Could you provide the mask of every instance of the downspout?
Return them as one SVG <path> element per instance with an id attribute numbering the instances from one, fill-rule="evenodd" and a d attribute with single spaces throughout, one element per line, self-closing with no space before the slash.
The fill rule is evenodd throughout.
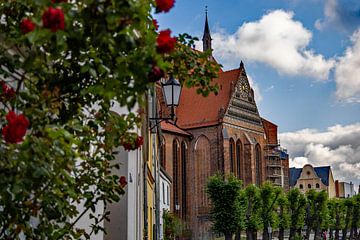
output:
<path id="1" fill-rule="evenodd" d="M 144 161 L 143 175 L 144 177 L 143 181 L 144 187 L 144 240 L 148 240 L 148 218 L 147 207 L 148 209 L 147 200 L 147 161 Z"/>
<path id="2" fill-rule="evenodd" d="M 154 158 L 154 163 L 155 171 L 154 169 L 155 187 L 155 239 L 153 240 L 160 240 L 160 193 L 159 185 L 160 183 L 160 176 L 159 169 L 160 171 L 159 161 L 161 141 L 161 128 L 160 124 L 158 124 L 156 130 L 157 128 L 157 147 L 156 144 L 156 140 L 155 142 L 156 137 L 154 137 L 153 146 L 154 151 L 156 148 L 156 153 L 157 153 Z M 156 106 L 157 101 L 156 100 L 156 86 L 155 86 L 152 100 L 153 100 L 152 104 L 153 114 L 158 118 L 158 114 Z"/>
<path id="3" fill-rule="evenodd" d="M 159 142 L 158 143 L 157 147 L 155 144 L 157 143 L 154 143 L 154 150 L 156 147 L 158 153 L 155 159 L 156 159 L 155 164 L 155 234 L 156 232 L 155 239 L 153 240 L 159 240 L 160 238 L 160 196 L 159 191 L 160 191 L 159 187 L 160 179 L 160 172 L 159 174 L 160 167 L 158 163 L 160 147 L 160 142 Z M 159 133 L 158 136 L 158 141 L 159 141 L 160 141 Z"/>
<path id="4" fill-rule="evenodd" d="M 148 119 L 147 121 L 149 111 L 148 110 L 148 104 L 147 104 L 146 104 L 145 111 L 145 121 L 142 121 L 146 123 L 146 124 L 142 126 L 142 135 L 145 136 L 145 142 L 142 154 L 143 154 L 144 163 L 143 164 L 143 179 L 144 189 L 143 191 L 144 197 L 144 240 L 148 240 L 148 218 L 147 189 L 147 172 L 148 152 L 149 139 L 148 124 Z M 145 94 L 145 97 L 146 103 L 148 103 L 149 99 L 147 94 Z"/>

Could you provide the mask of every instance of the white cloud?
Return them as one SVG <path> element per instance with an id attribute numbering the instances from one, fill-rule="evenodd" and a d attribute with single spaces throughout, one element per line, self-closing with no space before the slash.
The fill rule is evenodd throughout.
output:
<path id="1" fill-rule="evenodd" d="M 339 58 L 339 61 L 336 68 L 335 73 L 335 79 L 337 86 L 336 95 L 338 99 L 347 101 L 348 102 L 360 102 L 360 29 L 354 33 L 351 38 L 353 45 L 347 48 L 343 56 Z"/>
<path id="2" fill-rule="evenodd" d="M 218 29 L 212 34 L 213 42 L 214 55 L 225 66 L 232 66 L 237 65 L 241 58 L 242 59 L 264 63 L 276 69 L 278 72 L 290 75 L 304 75 L 313 77 L 319 80 L 327 80 L 329 72 L 333 67 L 335 62 L 333 59 L 325 59 L 322 55 L 314 53 L 314 51 L 307 48 L 312 38 L 312 32 L 303 27 L 302 23 L 293 19 L 294 13 L 281 10 L 275 10 L 266 14 L 259 21 L 245 23 L 233 34 L 227 34 L 224 30 Z"/>
<path id="3" fill-rule="evenodd" d="M 334 178 L 343 181 L 352 181 L 358 185 L 360 182 L 360 123 L 343 126 L 341 125 L 337 125 L 330 127 L 325 131 L 320 131 L 312 129 L 305 129 L 294 132 L 282 133 L 279 137 L 283 146 L 287 148 L 291 158 L 290 165 L 293 167 L 301 167 L 306 164 L 309 163 L 315 166 L 321 166 L 330 165 L 334 174 Z"/>
<path id="4" fill-rule="evenodd" d="M 315 27 L 319 30 L 323 30 L 329 23 L 334 22 L 338 20 L 338 15 L 336 11 L 337 7 L 337 1 L 335 0 L 326 0 L 324 10 L 324 14 L 326 18 L 326 20 L 317 19 L 315 23 Z"/>
<path id="5" fill-rule="evenodd" d="M 305 165 L 309 163 L 309 161 L 307 157 L 295 157 L 294 159 L 290 159 L 291 167 L 301 168 Z"/>
<path id="6" fill-rule="evenodd" d="M 360 8 L 360 4 L 358 0 L 348 0 L 344 1 L 334 0 L 325 0 L 324 9 L 324 19 L 316 19 L 315 26 L 318 30 L 322 30 L 329 27 L 337 29 L 344 32 L 352 32 L 359 26 L 360 22 L 360 17 L 359 12 Z"/>

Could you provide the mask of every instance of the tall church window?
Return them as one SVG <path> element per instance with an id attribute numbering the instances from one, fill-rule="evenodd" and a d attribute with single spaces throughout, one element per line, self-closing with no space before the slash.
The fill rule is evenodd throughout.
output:
<path id="1" fill-rule="evenodd" d="M 236 165 L 235 164 L 235 144 L 233 139 L 231 138 L 230 137 L 229 144 L 229 152 L 230 168 L 230 172 L 234 174 L 235 174 Z"/>
<path id="2" fill-rule="evenodd" d="M 242 150 L 242 145 L 240 140 L 239 139 L 236 143 L 236 161 L 237 177 L 239 178 L 243 177 L 241 175 L 241 167 L 242 153 L 243 155 Z"/>
<path id="3" fill-rule="evenodd" d="M 259 144 L 257 144 L 255 148 L 255 156 L 256 172 L 256 184 L 259 185 L 261 184 L 261 149 Z"/>
<path id="4" fill-rule="evenodd" d="M 186 184 L 187 186 L 186 176 L 187 156 L 187 146 L 185 142 L 183 141 L 182 140 L 181 147 L 181 166 L 182 172 L 181 177 L 182 182 L 181 180 L 182 191 L 181 198 L 182 198 L 181 202 L 182 216 L 184 220 L 186 216 L 186 190 L 187 192 Z"/>
<path id="5" fill-rule="evenodd" d="M 209 202 L 208 197 L 206 191 L 206 186 L 208 179 L 210 175 L 210 144 L 208 139 L 204 136 L 200 136 L 196 142 L 194 149 L 195 151 L 195 175 L 199 177 L 195 179 L 195 190 L 194 195 L 196 198 L 198 209 L 198 214 L 208 213 Z"/>
<path id="6" fill-rule="evenodd" d="M 174 208 L 174 212 L 177 212 L 177 207 L 176 207 L 179 203 L 179 168 L 178 164 L 179 160 L 179 145 L 177 140 L 174 140 L 173 143 L 173 190 Z"/>
<path id="7" fill-rule="evenodd" d="M 166 153 L 165 140 L 162 136 L 160 147 L 160 164 L 165 170 L 166 166 Z"/>

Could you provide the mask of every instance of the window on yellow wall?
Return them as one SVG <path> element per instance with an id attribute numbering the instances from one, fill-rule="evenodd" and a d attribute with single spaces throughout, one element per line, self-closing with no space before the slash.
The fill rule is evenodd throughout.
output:
<path id="1" fill-rule="evenodd" d="M 311 187 L 311 184 L 308 184 L 308 188 L 311 189 L 312 185 Z"/>
<path id="2" fill-rule="evenodd" d="M 301 183 L 299 187 L 301 189 L 303 189 L 303 185 Z"/>
<path id="3" fill-rule="evenodd" d="M 320 188 L 320 186 L 317 182 L 316 187 L 316 188 Z"/>

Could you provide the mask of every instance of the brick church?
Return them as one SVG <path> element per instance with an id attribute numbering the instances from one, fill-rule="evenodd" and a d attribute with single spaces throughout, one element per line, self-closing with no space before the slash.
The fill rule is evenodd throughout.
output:
<path id="1" fill-rule="evenodd" d="M 288 156 L 285 151 L 279 147 L 277 136 L 277 126 L 269 121 L 262 118 L 259 113 L 254 96 L 254 92 L 249 83 L 244 64 L 240 62 L 238 68 L 227 71 L 220 70 L 218 78 L 213 81 L 219 84 L 219 92 L 216 96 L 212 93 L 207 98 L 197 94 L 195 89 L 183 88 L 180 96 L 179 105 L 176 110 L 176 124 L 169 122 L 162 122 L 160 166 L 171 178 L 171 211 L 178 215 L 185 223 L 189 231 L 187 235 L 188 239 L 211 239 L 211 223 L 209 219 L 210 206 L 208 197 L 206 193 L 206 185 L 209 177 L 219 171 L 227 174 L 232 173 L 243 181 L 244 185 L 253 184 L 260 185 L 265 181 L 269 181 L 288 190 Z M 211 48 L 211 36 L 206 15 L 203 39 L 203 52 Z M 168 112 L 159 86 L 157 90 L 159 113 L 165 116 Z"/>

